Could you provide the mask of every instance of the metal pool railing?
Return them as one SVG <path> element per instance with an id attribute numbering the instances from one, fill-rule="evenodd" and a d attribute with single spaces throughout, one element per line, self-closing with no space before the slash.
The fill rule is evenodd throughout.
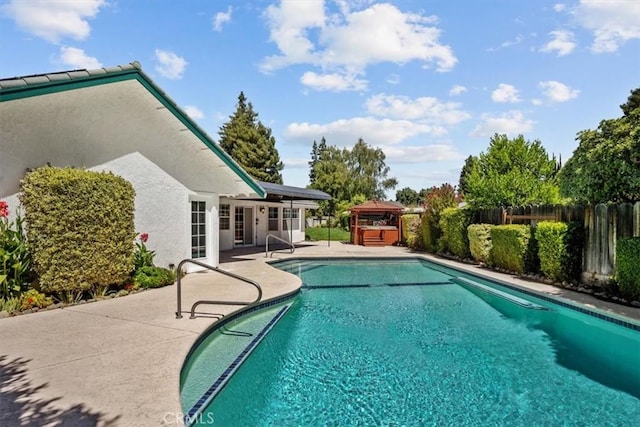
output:
<path id="1" fill-rule="evenodd" d="M 195 318 L 195 310 L 197 306 L 202 304 L 219 305 L 250 305 L 259 302 L 262 297 L 262 288 L 257 282 L 242 276 L 209 265 L 193 259 L 184 259 L 177 266 L 178 275 L 177 284 L 177 305 L 176 318 L 182 318 L 182 300 L 181 289 L 182 269 L 183 265 L 189 263 L 197 265 L 212 271 L 217 272 L 244 282 L 254 286 L 258 291 L 258 296 L 255 300 L 250 302 L 242 301 L 229 301 L 207 300 L 197 300 L 192 306 L 190 310 L 190 317 L 191 319 Z"/>

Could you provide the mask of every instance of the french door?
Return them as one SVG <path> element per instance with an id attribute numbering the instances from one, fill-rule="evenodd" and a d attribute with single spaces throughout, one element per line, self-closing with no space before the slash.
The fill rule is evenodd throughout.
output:
<path id="1" fill-rule="evenodd" d="M 243 207 L 239 206 L 235 208 L 235 217 L 234 240 L 234 246 L 249 246 L 254 244 L 254 218 L 253 207 Z"/>

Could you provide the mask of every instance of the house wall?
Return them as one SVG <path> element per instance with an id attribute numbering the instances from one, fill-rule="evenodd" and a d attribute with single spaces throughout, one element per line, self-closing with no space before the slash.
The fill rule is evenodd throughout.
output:
<path id="1" fill-rule="evenodd" d="M 266 235 L 271 234 L 287 241 L 291 240 L 290 232 L 287 227 L 283 227 L 283 209 L 291 206 L 287 203 L 270 203 L 268 202 L 231 199 L 222 197 L 219 204 L 229 204 L 231 213 L 230 230 L 219 230 L 220 251 L 231 250 L 237 247 L 234 243 L 235 217 L 234 215 L 235 207 L 251 207 L 253 210 L 253 244 L 248 246 L 266 246 Z M 297 243 L 305 240 L 305 208 L 301 205 L 294 202 L 293 207 L 299 209 L 299 218 L 300 230 L 293 230 L 293 242 Z M 268 230 L 268 217 L 269 207 L 276 207 L 279 209 L 278 213 L 278 231 Z M 273 244 L 275 240 L 271 239 L 268 243 Z M 265 208 L 261 213 L 261 207 Z"/>
<path id="2" fill-rule="evenodd" d="M 131 183 L 135 190 L 135 232 L 140 233 L 149 233 L 149 239 L 146 245 L 150 250 L 154 250 L 156 254 L 154 261 L 156 265 L 166 267 L 170 264 L 177 265 L 183 259 L 190 257 L 190 197 L 194 194 L 188 189 L 139 153 L 133 153 L 91 168 L 95 171 L 110 171 L 122 177 Z"/>

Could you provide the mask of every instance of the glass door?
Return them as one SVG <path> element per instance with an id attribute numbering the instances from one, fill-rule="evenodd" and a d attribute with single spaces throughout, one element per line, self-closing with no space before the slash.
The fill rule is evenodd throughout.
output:
<path id="1" fill-rule="evenodd" d="M 253 207 L 235 207 L 234 246 L 246 246 L 254 244 L 253 212 Z"/>

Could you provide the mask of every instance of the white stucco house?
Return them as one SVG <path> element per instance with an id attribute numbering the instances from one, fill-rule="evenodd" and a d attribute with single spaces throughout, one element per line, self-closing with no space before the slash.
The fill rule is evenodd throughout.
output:
<path id="1" fill-rule="evenodd" d="M 188 257 L 215 266 L 219 264 L 219 251 L 243 246 L 264 245 L 268 233 L 295 243 L 304 240 L 304 209 L 314 206 L 308 201 L 331 198 L 324 192 L 257 182 L 232 159 L 142 71 L 139 62 L 126 65 L 92 70 L 78 70 L 0 79 L 0 199 L 7 200 L 13 209 L 18 205 L 19 184 L 26 171 L 47 164 L 60 167 L 71 166 L 100 171 L 111 171 L 131 182 L 135 190 L 135 231 L 149 233 L 148 247 L 156 252 L 156 264 L 162 266 L 175 265 Z"/>

